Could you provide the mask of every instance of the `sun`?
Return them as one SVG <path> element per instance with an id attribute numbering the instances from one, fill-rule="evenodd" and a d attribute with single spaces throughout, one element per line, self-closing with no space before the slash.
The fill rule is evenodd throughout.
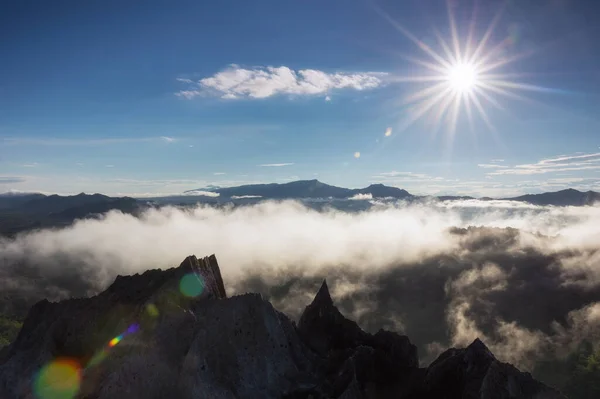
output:
<path id="1" fill-rule="evenodd" d="M 490 130 L 495 131 L 487 112 L 493 107 L 505 111 L 499 100 L 500 97 L 522 100 L 530 100 L 516 92 L 524 90 L 546 92 L 553 90 L 514 80 L 523 74 L 504 73 L 503 68 L 526 55 L 513 52 L 514 39 L 509 37 L 496 43 L 491 42 L 495 38 L 494 29 L 498 24 L 501 13 L 497 14 L 479 39 L 475 37 L 475 24 L 479 19 L 474 13 L 470 22 L 461 24 L 465 31 L 460 33 L 450 5 L 448 9 L 449 23 L 449 34 L 443 35 L 436 29 L 431 29 L 437 41 L 426 43 L 413 34 L 378 8 L 379 13 L 400 32 L 417 46 L 426 57 L 422 58 L 400 53 L 403 58 L 419 67 L 411 70 L 412 74 L 405 76 L 395 74 L 391 80 L 398 83 L 412 83 L 420 85 L 420 89 L 403 95 L 399 100 L 405 119 L 399 126 L 400 132 L 422 118 L 429 124 L 433 124 L 432 134 L 436 132 L 441 125 L 446 128 L 450 136 L 454 135 L 461 114 L 466 114 L 471 130 L 474 130 L 473 116 L 477 113 Z"/>
<path id="2" fill-rule="evenodd" d="M 478 75 L 476 67 L 472 64 L 466 63 L 457 63 L 449 68 L 447 72 L 447 79 L 450 86 L 455 92 L 462 93 L 472 93 L 474 89 L 478 84 Z"/>

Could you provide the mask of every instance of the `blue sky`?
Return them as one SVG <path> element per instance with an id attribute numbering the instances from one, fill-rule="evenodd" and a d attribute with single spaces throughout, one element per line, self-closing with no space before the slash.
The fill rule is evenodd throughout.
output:
<path id="1" fill-rule="evenodd" d="M 497 196 L 571 188 L 600 190 L 600 42 L 600 28 L 593 20 L 600 7 L 595 1 L 385 1 L 341 0 L 315 1 L 103 1 L 3 1 L 0 8 L 0 191 L 95 192 L 136 195 L 180 192 L 212 184 L 228 185 L 316 178 L 330 184 L 359 188 L 378 181 L 417 193 L 454 193 Z M 447 73 L 429 70 L 428 66 L 478 63 L 495 68 L 477 75 L 478 92 L 465 87 L 461 103 L 456 98 L 456 86 L 426 113 L 417 117 L 429 99 L 440 91 L 426 91 L 435 84 L 449 84 Z M 471 56 L 492 22 L 496 21 L 477 58 L 467 62 L 467 39 L 471 25 Z M 448 9 L 454 17 L 461 61 L 456 60 Z M 467 114 L 466 95 L 478 96 L 481 111 L 472 99 Z M 439 55 L 438 60 L 422 49 L 426 46 Z M 435 31 L 451 49 L 446 53 Z M 446 103 L 446 112 L 434 123 Z M 431 95 L 414 98 L 420 91 Z"/>

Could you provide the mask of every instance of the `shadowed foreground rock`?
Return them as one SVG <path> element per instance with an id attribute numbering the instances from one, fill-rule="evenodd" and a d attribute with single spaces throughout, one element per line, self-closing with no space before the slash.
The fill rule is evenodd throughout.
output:
<path id="1" fill-rule="evenodd" d="M 108 289 L 95 297 L 51 303 L 42 301 L 33 306 L 15 342 L 0 353 L 0 398 L 78 398 L 97 399 L 120 398 L 268 398 L 311 399 L 446 398 L 501 399 L 516 398 L 555 399 L 563 396 L 510 365 L 499 362 L 480 340 L 463 349 L 449 349 L 427 368 L 419 368 L 416 348 L 406 336 L 382 330 L 373 335 L 362 331 L 356 323 L 345 318 L 334 305 L 325 282 L 310 305 L 304 311 L 297 326 L 256 293 L 227 298 L 219 267 L 214 256 L 202 259 L 190 256 L 177 268 L 147 271 L 141 275 L 118 277 Z"/>

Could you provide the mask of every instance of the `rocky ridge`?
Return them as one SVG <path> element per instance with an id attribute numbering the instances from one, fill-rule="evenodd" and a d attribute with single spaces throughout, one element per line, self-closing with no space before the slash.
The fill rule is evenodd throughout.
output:
<path id="1" fill-rule="evenodd" d="M 479 339 L 466 348 L 447 350 L 427 368 L 420 368 L 417 349 L 406 336 L 383 330 L 371 335 L 342 315 L 335 306 L 325 281 L 311 304 L 307 306 L 297 325 L 258 294 L 246 294 L 228 298 L 215 255 L 201 259 L 190 255 L 179 267 L 166 270 L 151 270 L 139 275 L 118 277 L 108 289 L 95 297 L 69 300 L 56 303 L 41 301 L 32 307 L 16 340 L 0 353 L 0 398 L 47 398 L 40 389 L 51 389 L 40 385 L 38 376 L 57 359 L 69 359 L 76 369 L 77 378 L 69 380 L 76 385 L 67 398 L 199 398 L 378 399 L 388 398 L 421 399 L 436 398 L 503 399 L 513 398 L 558 399 L 564 396 L 510 365 L 499 361 Z"/>

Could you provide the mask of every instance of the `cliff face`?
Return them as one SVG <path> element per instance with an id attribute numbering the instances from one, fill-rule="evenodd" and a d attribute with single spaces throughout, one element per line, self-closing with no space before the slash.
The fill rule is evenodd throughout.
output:
<path id="1" fill-rule="evenodd" d="M 118 277 L 108 289 L 95 297 L 51 303 L 42 301 L 33 306 L 15 342 L 0 354 L 0 398 L 154 398 L 342 398 L 346 399 L 361 398 L 473 398 L 488 399 L 521 398 L 554 399 L 563 396 L 509 365 L 498 361 L 479 339 L 465 349 L 449 349 L 427 368 L 419 368 L 416 348 L 406 336 L 382 330 L 374 334 L 366 333 L 354 322 L 345 318 L 334 305 L 325 282 L 296 325 L 256 293 L 227 298 L 221 275 L 215 256 L 199 259 L 190 255 L 179 267 L 163 271 L 152 270 L 140 275 Z"/>

